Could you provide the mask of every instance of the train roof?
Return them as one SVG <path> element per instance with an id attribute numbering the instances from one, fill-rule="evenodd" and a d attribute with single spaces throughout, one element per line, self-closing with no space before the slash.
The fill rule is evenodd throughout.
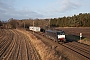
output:
<path id="1" fill-rule="evenodd" d="M 65 32 L 62 30 L 58 30 L 60 31 L 54 30 L 45 30 L 48 32 L 55 32 L 53 33 L 60 32 Z"/>

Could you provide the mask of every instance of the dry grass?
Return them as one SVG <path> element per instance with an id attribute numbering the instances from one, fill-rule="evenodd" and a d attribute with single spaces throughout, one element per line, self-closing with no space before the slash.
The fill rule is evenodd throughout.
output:
<path id="1" fill-rule="evenodd" d="M 85 38 L 83 39 L 78 41 L 78 42 L 83 43 L 89 45 L 90 45 L 90 39 L 89 38 Z"/>
<path id="2" fill-rule="evenodd" d="M 48 46 L 42 42 L 42 41 L 37 39 L 34 35 L 29 33 L 29 32 L 22 30 L 24 31 L 18 30 L 19 31 L 27 35 L 30 39 L 30 40 L 40 55 L 41 59 L 44 60 L 62 60 L 62 57 L 58 55 L 58 53 L 56 51 L 54 46 L 52 47 Z"/>

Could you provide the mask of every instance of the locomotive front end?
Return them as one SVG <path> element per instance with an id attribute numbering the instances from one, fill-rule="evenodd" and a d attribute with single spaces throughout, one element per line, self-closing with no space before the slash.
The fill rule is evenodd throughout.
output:
<path id="1" fill-rule="evenodd" d="M 66 42 L 65 36 L 65 32 L 64 31 L 60 31 L 58 32 L 57 33 L 57 37 L 58 41 L 62 42 Z"/>

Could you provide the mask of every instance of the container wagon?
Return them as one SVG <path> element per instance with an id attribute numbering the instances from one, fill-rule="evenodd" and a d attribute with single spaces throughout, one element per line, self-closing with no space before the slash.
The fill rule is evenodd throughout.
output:
<path id="1" fill-rule="evenodd" d="M 40 31 L 41 28 L 39 27 L 35 27 L 31 26 L 30 25 L 29 30 L 37 32 L 41 32 Z"/>

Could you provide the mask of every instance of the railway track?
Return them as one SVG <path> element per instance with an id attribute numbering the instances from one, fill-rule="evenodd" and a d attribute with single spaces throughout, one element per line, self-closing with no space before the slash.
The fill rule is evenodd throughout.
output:
<path id="1" fill-rule="evenodd" d="M 87 60 L 90 59 L 90 52 L 89 49 L 86 48 L 86 49 L 85 48 L 80 46 L 80 43 L 77 43 L 77 42 L 70 42 L 70 43 L 67 43 L 62 45 L 63 46 L 77 53 L 77 54 L 82 55 L 84 59 L 84 58 L 87 59 Z M 90 47 L 90 46 L 88 48 Z M 82 44 L 83 45 L 83 44 Z M 87 46 L 86 47 L 87 47 Z"/>
<path id="2" fill-rule="evenodd" d="M 67 42 L 69 43 L 62 44 L 59 46 L 63 46 L 63 47 L 68 49 L 69 50 L 74 52 L 74 54 L 83 60 L 90 60 L 90 46 L 85 45 L 77 42 Z M 42 38 L 46 36 L 42 33 L 34 33 L 34 34 L 37 38 L 42 40 L 43 42 Z M 41 36 L 42 36 L 42 37 L 41 38 Z M 50 39 L 49 38 L 49 40 L 50 40 Z M 45 44 L 45 41 L 44 42 Z M 54 43 L 55 43 L 55 42 L 54 41 Z"/>
<path id="3" fill-rule="evenodd" d="M 3 29 L 1 30 L 0 31 L 0 60 L 41 60 L 41 59 L 37 51 L 34 47 L 32 43 L 30 41 L 29 37 L 22 33 L 14 29 L 10 30 L 12 29 L 6 29 L 8 30 L 4 29 Z"/>

